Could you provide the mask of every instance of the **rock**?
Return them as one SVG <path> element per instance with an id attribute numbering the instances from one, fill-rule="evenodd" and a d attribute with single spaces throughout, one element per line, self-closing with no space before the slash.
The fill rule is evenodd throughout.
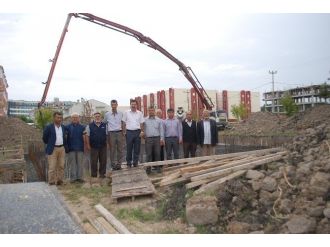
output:
<path id="1" fill-rule="evenodd" d="M 261 172 L 254 170 L 248 170 L 246 174 L 246 178 L 249 179 L 253 180 L 257 180 L 265 177 L 265 175 Z"/>
<path id="2" fill-rule="evenodd" d="M 264 190 L 271 192 L 275 191 L 277 188 L 277 183 L 275 179 L 271 177 L 265 177 L 262 182 L 261 188 Z"/>
<path id="3" fill-rule="evenodd" d="M 194 196 L 190 198 L 187 202 L 186 207 L 186 217 L 187 221 L 189 224 L 200 225 L 215 224 L 218 220 L 219 210 L 217 206 L 217 200 L 215 196 L 212 196 L 200 195 L 198 196 Z"/>
<path id="4" fill-rule="evenodd" d="M 299 163 L 297 170 L 297 174 L 300 175 L 309 175 L 311 173 L 311 169 L 313 164 L 312 162 L 303 162 Z"/>
<path id="5" fill-rule="evenodd" d="M 312 217 L 319 217 L 323 215 L 324 206 L 323 208 L 323 206 L 318 206 L 310 208 L 308 210 L 308 215 Z"/>
<path id="6" fill-rule="evenodd" d="M 253 180 L 251 186 L 252 184 L 252 189 L 255 191 L 259 191 L 262 185 L 262 182 Z"/>
<path id="7" fill-rule="evenodd" d="M 82 186 L 83 189 L 90 189 L 91 188 L 91 184 L 89 183 L 84 183 Z"/>
<path id="8" fill-rule="evenodd" d="M 259 193 L 259 202 L 263 205 L 267 207 L 269 207 L 273 205 L 273 201 L 274 201 L 272 194 L 272 193 L 269 192 L 264 190 L 261 190 Z"/>
<path id="9" fill-rule="evenodd" d="M 330 181 L 330 174 L 329 174 L 322 172 L 318 172 L 311 178 L 310 182 L 310 186 L 309 190 L 312 195 L 316 197 L 316 196 L 320 196 L 322 197 L 326 195 L 330 186 L 329 179 Z"/>
<path id="10" fill-rule="evenodd" d="M 325 208 L 323 212 L 323 213 L 326 218 L 330 218 L 330 208 Z"/>
<path id="11" fill-rule="evenodd" d="M 279 207 L 280 212 L 284 214 L 288 214 L 292 212 L 293 206 L 293 204 L 291 200 L 287 199 L 282 199 L 284 200 L 281 200 Z"/>
<path id="12" fill-rule="evenodd" d="M 249 229 L 250 227 L 248 223 L 241 222 L 235 221 L 231 221 L 227 226 L 227 233 L 234 234 L 245 234 L 249 232 Z"/>
<path id="13" fill-rule="evenodd" d="M 305 162 L 309 162 L 314 160 L 314 156 L 312 155 L 307 155 L 303 157 L 303 159 Z"/>
<path id="14" fill-rule="evenodd" d="M 286 224 L 290 233 L 294 234 L 311 233 L 314 231 L 315 231 L 316 225 L 316 221 L 314 218 L 310 219 L 305 217 L 306 216 L 294 215 Z"/>

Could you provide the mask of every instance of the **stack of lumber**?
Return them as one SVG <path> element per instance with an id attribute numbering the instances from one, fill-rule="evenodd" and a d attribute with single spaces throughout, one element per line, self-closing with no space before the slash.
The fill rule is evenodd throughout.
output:
<path id="1" fill-rule="evenodd" d="M 286 153 L 287 152 L 280 148 L 273 148 L 271 149 L 267 149 L 236 153 L 199 157 L 147 163 L 143 165 L 146 167 L 159 166 L 163 166 L 163 177 L 158 178 L 151 180 L 155 185 L 159 187 L 173 185 L 179 183 L 185 183 L 186 188 L 189 189 L 200 187 L 195 193 L 200 193 L 214 190 L 221 184 L 229 180 L 242 175 L 249 169 L 253 169 L 261 165 L 264 165 L 276 161 L 281 160 Z"/>

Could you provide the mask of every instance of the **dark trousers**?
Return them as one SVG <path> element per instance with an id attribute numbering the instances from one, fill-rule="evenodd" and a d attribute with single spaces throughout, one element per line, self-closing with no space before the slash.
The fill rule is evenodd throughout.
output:
<path id="1" fill-rule="evenodd" d="M 137 166 L 139 158 L 140 152 L 141 139 L 140 136 L 140 130 L 136 130 L 132 131 L 131 130 L 127 130 L 126 135 L 126 145 L 127 149 L 126 156 L 127 165 L 130 166 L 132 165 L 132 160 L 134 166 Z"/>
<path id="2" fill-rule="evenodd" d="M 179 141 L 178 137 L 166 137 L 165 140 L 166 154 L 167 160 L 172 160 L 172 151 L 174 155 L 174 159 L 178 159 L 179 157 Z"/>
<path id="3" fill-rule="evenodd" d="M 183 142 L 183 146 L 184 158 L 189 158 L 189 153 L 191 158 L 196 156 L 196 152 L 197 144 L 192 142 Z"/>
<path id="4" fill-rule="evenodd" d="M 145 139 L 145 143 L 146 155 L 147 162 L 158 161 L 160 160 L 160 137 L 149 137 Z"/>
<path id="5" fill-rule="evenodd" d="M 99 172 L 99 176 L 101 177 L 105 176 L 106 172 L 107 153 L 107 145 L 104 146 L 100 148 L 91 148 L 90 154 L 91 158 L 91 176 L 93 177 L 97 177 L 97 171 Z M 99 163 L 99 170 L 98 167 L 98 161 Z"/>
<path id="6" fill-rule="evenodd" d="M 164 146 L 160 146 L 160 161 L 164 161 Z M 156 161 L 154 153 L 152 155 L 152 161 Z"/>

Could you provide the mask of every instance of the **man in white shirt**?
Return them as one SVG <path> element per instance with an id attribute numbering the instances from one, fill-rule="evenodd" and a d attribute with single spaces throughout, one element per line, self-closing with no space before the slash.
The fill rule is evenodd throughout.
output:
<path id="1" fill-rule="evenodd" d="M 105 119 L 107 123 L 108 133 L 108 139 L 110 150 L 110 156 L 111 166 L 113 170 L 120 170 L 121 168 L 123 148 L 123 138 L 122 125 L 123 113 L 117 110 L 118 105 L 117 100 L 111 100 L 111 108 L 113 109 L 105 114 Z"/>
<path id="2" fill-rule="evenodd" d="M 215 155 L 215 146 L 217 145 L 218 141 L 218 137 L 217 128 L 215 120 L 209 118 L 209 114 L 210 115 L 208 110 L 204 110 L 203 113 L 203 119 L 198 122 L 197 127 L 197 136 L 198 142 L 201 146 L 202 148 L 202 155 L 204 156 Z"/>
<path id="3" fill-rule="evenodd" d="M 141 138 L 144 134 L 143 126 L 144 120 L 143 115 L 141 111 L 137 110 L 137 101 L 132 99 L 130 105 L 131 109 L 125 112 L 122 119 L 123 123 L 123 134 L 126 135 L 126 155 L 127 167 L 129 168 L 133 166 L 136 167 L 138 166 L 139 157 L 140 153 Z"/>

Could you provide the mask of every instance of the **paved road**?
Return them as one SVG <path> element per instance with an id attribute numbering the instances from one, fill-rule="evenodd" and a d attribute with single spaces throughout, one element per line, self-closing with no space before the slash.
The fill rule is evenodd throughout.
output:
<path id="1" fill-rule="evenodd" d="M 15 233 L 24 234 L 31 233 L 35 234 L 44 233 L 66 233 L 70 234 L 75 233 L 82 233 L 79 227 L 72 219 L 61 203 L 57 194 L 57 190 L 54 185 L 51 187 L 42 182 L 37 182 L 35 183 L 9 184 L 0 184 L 0 233 Z"/>

